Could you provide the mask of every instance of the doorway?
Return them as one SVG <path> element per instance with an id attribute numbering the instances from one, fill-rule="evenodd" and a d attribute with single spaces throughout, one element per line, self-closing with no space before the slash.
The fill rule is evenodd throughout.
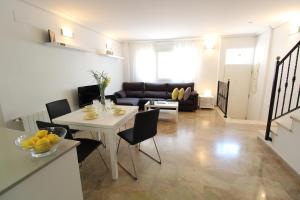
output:
<path id="1" fill-rule="evenodd" d="M 229 98 L 228 103 L 229 101 L 228 110 L 228 114 L 231 118 L 238 119 L 247 119 L 247 110 L 248 106 L 249 90 L 250 86 L 251 76 L 252 65 L 225 65 L 225 80 L 231 79 L 230 80 Z"/>

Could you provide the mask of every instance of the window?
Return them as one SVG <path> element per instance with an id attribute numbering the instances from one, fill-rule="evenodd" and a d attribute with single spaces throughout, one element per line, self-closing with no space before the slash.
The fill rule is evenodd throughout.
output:
<path id="1" fill-rule="evenodd" d="M 173 76 L 172 72 L 174 72 L 175 63 L 174 62 L 174 56 L 175 56 L 173 51 L 159 51 L 161 52 L 157 52 L 157 78 L 159 79 L 163 79 L 168 80 Z"/>
<path id="2" fill-rule="evenodd" d="M 225 60 L 225 64 L 233 64 L 231 65 L 240 64 L 253 64 L 253 59 L 254 49 L 252 48 L 234 48 L 230 49 L 227 49 L 226 51 Z"/>
<path id="3" fill-rule="evenodd" d="M 189 42 L 178 42 L 175 44 L 157 44 L 153 45 L 149 44 L 139 44 L 134 47 L 134 62 L 132 75 L 133 75 L 135 81 L 153 82 L 157 81 L 184 82 L 194 81 L 197 74 L 196 71 L 200 64 L 200 54 L 196 45 L 195 42 L 187 41 Z"/>

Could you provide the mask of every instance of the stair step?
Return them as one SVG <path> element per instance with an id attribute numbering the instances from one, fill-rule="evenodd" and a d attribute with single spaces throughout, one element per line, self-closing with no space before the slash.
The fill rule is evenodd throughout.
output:
<path id="1" fill-rule="evenodd" d="M 300 115 L 298 114 L 293 114 L 289 117 L 292 119 L 300 123 Z"/>
<path id="2" fill-rule="evenodd" d="M 277 137 L 278 133 L 277 134 L 278 130 L 278 126 L 279 125 L 276 124 L 272 125 L 270 130 L 272 134 L 272 135 L 276 135 Z"/>
<path id="3" fill-rule="evenodd" d="M 287 119 L 280 119 L 275 121 L 278 126 L 279 126 L 286 129 L 287 130 L 291 132 L 292 130 L 292 119 L 291 121 L 288 117 Z"/>

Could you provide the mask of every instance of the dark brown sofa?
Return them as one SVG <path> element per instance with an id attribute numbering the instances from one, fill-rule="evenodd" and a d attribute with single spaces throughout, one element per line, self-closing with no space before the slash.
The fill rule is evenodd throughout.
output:
<path id="1" fill-rule="evenodd" d="M 197 109 L 198 105 L 198 93 L 194 89 L 194 83 L 155 83 L 133 82 L 124 82 L 121 91 L 115 93 L 117 100 L 117 105 L 128 105 L 139 106 L 142 110 L 145 103 L 150 100 L 171 100 L 171 94 L 174 88 L 178 88 L 178 89 L 182 88 L 187 89 L 185 88 L 191 87 L 192 92 L 190 96 L 187 100 L 183 101 L 183 100 L 179 101 L 179 111 L 193 111 Z"/>

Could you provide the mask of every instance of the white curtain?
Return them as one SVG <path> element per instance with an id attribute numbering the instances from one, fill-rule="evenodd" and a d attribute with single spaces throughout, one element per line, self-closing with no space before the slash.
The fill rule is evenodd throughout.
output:
<path id="1" fill-rule="evenodd" d="M 199 47 L 197 40 L 179 40 L 181 41 L 155 42 L 147 42 L 133 43 L 129 44 L 129 51 L 130 59 L 129 65 L 131 73 L 131 81 L 158 82 L 195 82 L 197 78 L 197 74 L 199 73 L 201 56 L 201 50 Z"/>
<path id="2" fill-rule="evenodd" d="M 130 56 L 131 56 L 130 63 L 132 81 L 134 81 L 155 82 L 156 78 L 156 58 L 154 49 L 152 43 L 139 43 L 135 44 L 130 44 L 129 48 Z"/>

